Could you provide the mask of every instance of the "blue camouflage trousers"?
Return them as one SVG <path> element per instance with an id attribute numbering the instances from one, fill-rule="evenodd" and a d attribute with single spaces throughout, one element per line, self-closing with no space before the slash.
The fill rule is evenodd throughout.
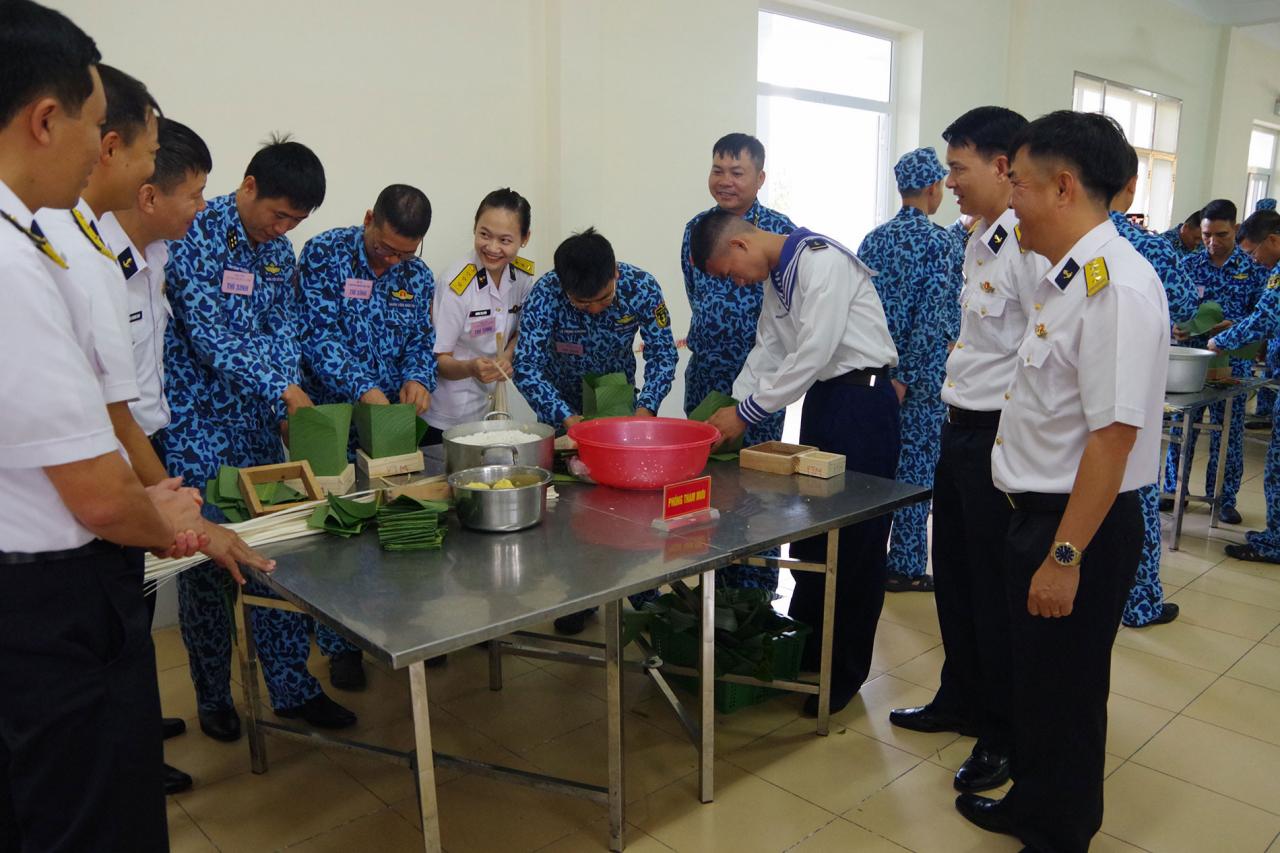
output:
<path id="1" fill-rule="evenodd" d="M 1160 615 L 1163 609 L 1164 596 L 1160 576 L 1160 565 L 1162 549 L 1161 525 L 1159 510 L 1159 488 L 1153 484 L 1139 489 L 1139 500 L 1145 529 L 1143 547 L 1134 583 L 1130 591 L 1122 618 L 1125 625 L 1131 627 L 1140 627 L 1147 624 Z"/>
<path id="2" fill-rule="evenodd" d="M 1266 529 L 1261 531 L 1251 531 L 1246 534 L 1246 541 L 1262 555 L 1272 559 L 1280 559 L 1280 399 L 1272 407 L 1272 431 L 1264 468 L 1264 492 L 1266 503 Z"/>
<path id="3" fill-rule="evenodd" d="M 716 390 L 731 396 L 734 382 L 742 366 L 742 361 L 735 361 L 718 354 L 706 355 L 692 352 L 685 374 L 685 409 L 686 415 L 694 410 L 709 393 Z M 778 570 L 740 565 L 731 565 L 717 572 L 717 583 L 724 586 L 743 588 L 758 588 L 776 592 L 778 582 Z M 763 421 L 749 427 L 744 437 L 744 447 L 769 441 L 781 440 L 786 412 L 780 412 Z M 778 556 L 781 549 L 774 548 L 762 553 L 766 556 Z"/>
<path id="4" fill-rule="evenodd" d="M 1263 375 L 1272 379 L 1280 378 L 1280 338 L 1273 338 L 1267 342 L 1267 352 Z M 1275 406 L 1277 394 L 1274 388 L 1264 387 L 1258 390 L 1255 407 L 1255 412 L 1258 417 L 1270 417 Z"/>
<path id="5" fill-rule="evenodd" d="M 915 395 L 909 392 L 900 411 L 901 444 L 895 479 L 932 489 L 939 454 L 941 429 L 946 415 L 946 408 L 937 395 Z M 926 575 L 928 555 L 927 523 L 931 502 L 925 501 L 897 510 L 893 516 L 887 567 L 888 572 L 914 577 Z"/>
<path id="6" fill-rule="evenodd" d="M 179 622 L 199 709 L 206 712 L 234 707 L 230 686 L 231 646 L 234 627 L 235 588 L 228 574 L 219 567 L 206 563 L 183 572 L 178 578 Z M 183 477 L 186 484 L 201 489 L 223 464 L 242 467 L 283 461 L 282 447 L 273 428 L 237 429 L 188 416 L 155 436 L 168 472 Z M 321 692 L 320 684 L 307 669 L 313 619 L 302 614 L 254 607 L 250 624 L 273 708 L 277 710 L 301 705 Z M 329 654 L 349 644 L 323 625 L 317 632 L 318 645 Z M 245 588 L 249 594 L 277 598 L 266 586 L 250 579 Z M 202 513 L 212 521 L 226 522 L 220 511 L 206 503 Z"/>
<path id="7" fill-rule="evenodd" d="M 1219 509 L 1235 508 L 1243 473 L 1243 443 L 1245 412 L 1245 395 L 1238 395 L 1231 400 L 1232 421 L 1229 433 L 1221 499 Z M 1164 492 L 1177 493 L 1178 446 L 1174 443 L 1180 440 L 1182 428 L 1175 426 L 1171 431 L 1173 439 L 1168 449 L 1165 467 Z M 1210 434 L 1210 456 L 1207 460 L 1205 494 L 1212 497 L 1215 491 L 1221 435 L 1219 431 Z M 1249 360 L 1231 359 L 1233 377 L 1249 377 L 1253 371 Z M 1227 406 L 1222 402 L 1208 406 L 1210 423 L 1221 426 Z M 1199 435 L 1199 427 L 1193 425 L 1188 468 L 1194 459 L 1195 442 Z M 1192 424 L 1198 424 L 1203 415 L 1204 408 L 1190 410 L 1188 416 Z"/>

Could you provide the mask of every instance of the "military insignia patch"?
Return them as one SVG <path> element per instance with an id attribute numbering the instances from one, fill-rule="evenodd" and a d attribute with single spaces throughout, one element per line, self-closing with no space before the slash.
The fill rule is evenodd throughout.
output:
<path id="1" fill-rule="evenodd" d="M 229 249 L 233 250 L 238 246 L 239 240 L 234 228 L 229 228 L 227 234 L 227 245 Z"/>
<path id="2" fill-rule="evenodd" d="M 1037 323 L 1034 330 L 1037 337 L 1043 338 L 1047 336 L 1047 330 L 1046 326 L 1042 323 Z"/>
<path id="3" fill-rule="evenodd" d="M 1246 280 L 1249 276 L 1245 272 L 1240 274 L 1236 274 L 1233 276 L 1235 280 Z"/>
<path id="4" fill-rule="evenodd" d="M 1280 289 L 1280 274 L 1277 274 L 1270 277 L 1267 283 L 1267 289 Z"/>
<path id="5" fill-rule="evenodd" d="M 998 253 L 1009 234 L 1003 226 L 998 225 L 988 242 L 989 247 L 993 252 Z"/>
<path id="6" fill-rule="evenodd" d="M 413 294 L 402 287 L 402 288 L 390 291 L 389 295 L 394 299 L 403 302 L 410 302 L 414 300 L 414 294 Z"/>
<path id="7" fill-rule="evenodd" d="M 634 315 L 630 314 L 626 314 L 616 318 L 616 325 L 628 325 L 634 323 L 636 319 Z"/>
<path id="8" fill-rule="evenodd" d="M 654 311 L 655 321 L 660 328 L 666 328 L 670 326 L 670 318 L 669 311 L 664 301 L 658 304 Z"/>
<path id="9" fill-rule="evenodd" d="M 1056 277 L 1054 283 L 1062 290 L 1064 291 L 1079 270 L 1079 264 L 1073 259 L 1069 258 Z"/>
<path id="10" fill-rule="evenodd" d="M 269 262 L 264 265 L 264 273 L 272 275 L 277 275 L 281 273 L 281 268 L 273 262 Z"/>
<path id="11" fill-rule="evenodd" d="M 117 258 L 118 263 L 126 280 L 130 279 L 137 271 L 137 267 L 134 261 L 131 248 L 126 247 Z"/>
<path id="12" fill-rule="evenodd" d="M 981 283 L 981 290 L 985 293 L 994 293 L 994 287 L 989 281 L 985 281 Z"/>
<path id="13" fill-rule="evenodd" d="M 1085 266 L 1086 294 L 1088 298 L 1099 292 L 1109 284 L 1109 273 L 1105 261 L 1101 256 L 1090 261 Z"/>
<path id="14" fill-rule="evenodd" d="M 460 296 L 465 292 L 476 275 L 477 271 L 477 267 L 473 264 L 467 264 L 450 283 L 449 287 L 456 295 Z"/>
<path id="15" fill-rule="evenodd" d="M 518 257 L 510 264 L 517 269 L 531 276 L 535 275 L 535 266 L 533 262 L 522 257 Z"/>

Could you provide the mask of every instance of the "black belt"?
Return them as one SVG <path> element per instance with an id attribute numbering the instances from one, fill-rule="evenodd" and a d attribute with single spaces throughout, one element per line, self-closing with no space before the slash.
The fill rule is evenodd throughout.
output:
<path id="1" fill-rule="evenodd" d="M 1001 413 L 997 411 L 978 411 L 968 410 L 949 405 L 947 419 L 952 425 L 964 428 L 979 429 L 997 429 Z"/>
<path id="2" fill-rule="evenodd" d="M 65 550 L 32 553 L 20 552 L 6 552 L 0 551 L 0 565 L 24 565 L 53 562 L 90 556 L 101 553 L 107 553 L 113 549 L 117 550 L 121 547 L 98 539 L 77 548 Z"/>
<path id="3" fill-rule="evenodd" d="M 844 374 L 822 381 L 830 383 L 870 387 L 886 384 L 890 379 L 890 369 L 886 367 L 855 369 Z"/>
<path id="4" fill-rule="evenodd" d="M 1023 492 L 1024 493 L 1005 493 L 1011 506 L 1017 511 L 1036 513 L 1058 513 L 1065 512 L 1071 494 Z"/>

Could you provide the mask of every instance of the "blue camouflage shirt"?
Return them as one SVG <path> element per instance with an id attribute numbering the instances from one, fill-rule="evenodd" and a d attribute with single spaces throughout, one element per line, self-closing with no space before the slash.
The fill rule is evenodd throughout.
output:
<path id="1" fill-rule="evenodd" d="M 1170 320 L 1174 323 L 1186 322 L 1194 316 L 1199 303 L 1195 287 L 1180 266 L 1177 254 L 1162 237 L 1142 230 L 1132 224 L 1124 214 L 1112 210 L 1110 216 L 1119 234 L 1123 237 L 1151 264 L 1164 286 L 1167 296 Z"/>
<path id="2" fill-rule="evenodd" d="M 892 378 L 932 396 L 938 393 L 945 376 L 948 345 L 958 337 L 960 322 L 960 294 L 963 284 L 963 252 L 955 237 L 931 221 L 922 210 L 904 205 L 895 216 L 866 235 L 857 252 L 859 258 L 877 273 L 872 280 L 883 306 L 890 333 L 899 354 L 899 363 L 892 371 Z"/>
<path id="3" fill-rule="evenodd" d="M 636 396 L 636 405 L 656 413 L 671 387 L 678 358 L 670 328 L 670 315 L 657 281 L 648 273 L 627 263 L 620 263 L 615 299 L 605 311 L 593 316 L 574 307 L 566 297 L 555 272 L 546 273 L 535 284 L 523 307 L 515 361 L 515 384 L 540 421 L 559 428 L 565 418 L 582 413 L 581 379 L 588 373 L 603 374 L 621 372 L 634 384 L 636 371 L 635 338 L 638 331 L 644 343 L 645 383 Z"/>
<path id="4" fill-rule="evenodd" d="M 690 352 L 705 358 L 714 358 L 732 366 L 730 371 L 736 376 L 754 344 L 757 325 L 763 299 L 763 285 L 740 287 L 730 278 L 712 276 L 693 265 L 690 253 L 690 240 L 692 227 L 705 215 L 720 210 L 718 206 L 702 212 L 691 219 L 684 229 L 681 251 L 681 263 L 686 291 L 691 309 L 691 321 L 686 343 Z M 757 199 L 742 217 L 764 231 L 789 236 L 795 229 L 795 225 L 787 216 L 764 206 Z"/>
<path id="5" fill-rule="evenodd" d="M 1183 243 L 1180 236 L 1180 225 L 1175 225 L 1174 227 L 1158 235 L 1169 243 L 1174 250 L 1176 255 L 1180 259 L 1203 251 L 1203 244 L 1198 244 L 1191 249 L 1187 249 Z"/>
<path id="6" fill-rule="evenodd" d="M 1270 275 L 1253 311 L 1246 317 L 1213 337 L 1220 350 L 1227 351 L 1235 350 L 1262 338 L 1280 334 L 1280 263 L 1270 270 Z"/>
<path id="7" fill-rule="evenodd" d="M 166 334 L 165 359 L 166 382 L 174 426 L 194 417 L 231 426 L 258 428 L 274 424 L 285 417 L 286 408 L 280 397 L 288 385 L 299 383 L 299 357 L 293 284 L 295 261 L 292 243 L 284 236 L 256 246 L 245 234 L 233 193 L 213 199 L 197 217 L 184 239 L 169 243 L 170 256 L 165 272 L 173 317 Z"/>
<path id="8" fill-rule="evenodd" d="M 352 402 L 368 391 L 377 387 L 394 403 L 403 383 L 412 379 L 433 392 L 436 387 L 436 360 L 430 310 L 434 294 L 433 273 L 420 258 L 409 258 L 390 267 L 380 278 L 374 275 L 365 250 L 363 225 L 328 230 L 306 242 L 298 262 L 298 286 L 303 388 L 316 403 Z"/>
<path id="9" fill-rule="evenodd" d="M 968 241 L 973 229 L 973 226 L 966 227 L 962 219 L 958 218 L 945 230 L 960 242 L 962 255 L 964 250 L 967 246 Z"/>
<path id="10" fill-rule="evenodd" d="M 1253 260 L 1237 245 L 1222 267 L 1213 266 L 1207 251 L 1195 253 L 1184 258 L 1179 264 L 1197 290 L 1200 302 L 1215 301 L 1221 305 L 1225 320 L 1237 321 L 1242 319 L 1252 311 L 1266 283 L 1267 270 Z"/>

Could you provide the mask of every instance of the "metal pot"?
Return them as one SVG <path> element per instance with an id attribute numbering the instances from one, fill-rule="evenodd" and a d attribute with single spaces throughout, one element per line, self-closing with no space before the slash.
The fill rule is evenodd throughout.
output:
<path id="1" fill-rule="evenodd" d="M 552 477 L 549 470 L 532 466 L 490 465 L 465 469 L 449 475 L 448 482 L 453 491 L 459 520 L 466 526 L 479 530 L 501 532 L 520 530 L 538 524 L 544 514 L 546 502 L 546 489 Z M 466 483 L 479 482 L 489 485 L 503 479 L 509 479 L 516 483 L 516 488 L 499 490 L 467 488 Z"/>
<path id="2" fill-rule="evenodd" d="M 1216 354 L 1212 351 L 1205 349 L 1172 346 L 1169 350 L 1166 393 L 1196 393 L 1204 388 L 1208 369 L 1211 361 Z"/>
<path id="3" fill-rule="evenodd" d="M 507 412 L 494 411 L 481 421 L 461 424 L 443 431 L 443 441 L 447 473 L 503 462 L 512 465 L 535 466 L 549 470 L 553 467 L 555 430 L 546 424 L 513 422 Z M 538 440 L 512 445 L 507 444 L 489 446 L 462 444 L 456 438 L 483 432 L 494 432 L 514 430 L 537 436 Z"/>

